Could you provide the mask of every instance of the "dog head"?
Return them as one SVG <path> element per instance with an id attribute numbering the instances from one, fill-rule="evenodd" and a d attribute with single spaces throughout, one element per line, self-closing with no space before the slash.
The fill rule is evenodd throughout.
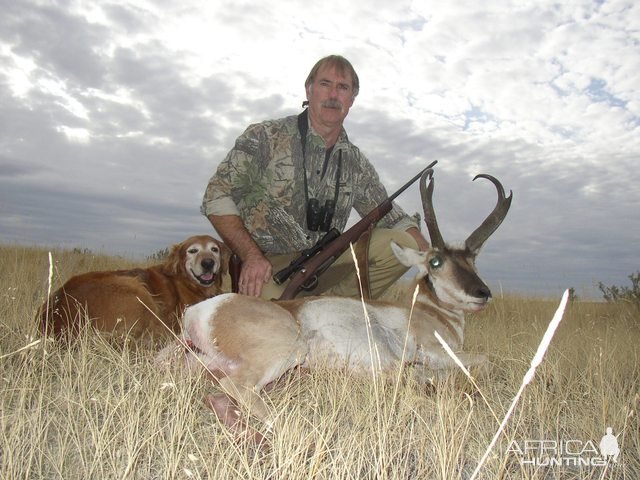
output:
<path id="1" fill-rule="evenodd" d="M 220 287 L 223 275 L 227 273 L 229 260 L 231 253 L 230 249 L 223 243 L 207 235 L 200 235 L 191 237 L 180 243 L 173 246 L 166 265 L 169 275 L 178 275 L 182 272 L 196 284 L 204 288 L 214 287 Z"/>

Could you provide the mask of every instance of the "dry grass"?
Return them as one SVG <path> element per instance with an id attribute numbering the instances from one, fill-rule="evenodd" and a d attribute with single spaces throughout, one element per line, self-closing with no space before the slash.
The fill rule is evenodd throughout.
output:
<path id="1" fill-rule="evenodd" d="M 202 397 L 213 388 L 203 380 L 157 370 L 152 366 L 153 351 L 116 350 L 88 332 L 75 350 L 64 350 L 51 341 L 42 341 L 27 349 L 19 350 L 40 338 L 33 318 L 47 291 L 48 260 L 46 251 L 19 247 L 0 247 L 0 364 L 2 388 L 0 396 L 0 478 L 7 479 L 116 479 L 195 478 L 250 479 L 414 478 L 447 480 L 470 477 L 499 424 L 478 392 L 460 372 L 436 378 L 428 388 L 415 380 L 431 374 L 411 367 L 383 381 L 326 371 L 290 378 L 269 394 L 269 403 L 279 415 L 271 436 L 271 452 L 254 451 L 249 445 L 238 444 L 202 404 Z M 636 309 L 615 305 L 577 302 L 570 305 L 549 350 L 479 477 L 485 479 L 640 479 L 640 428 L 637 415 L 640 401 L 640 315 Z M 492 409 L 501 417 L 511 402 L 559 301 L 511 296 L 496 299 L 487 310 L 468 319 L 467 350 L 487 353 L 494 363 L 490 372 L 476 380 Z M 622 452 L 617 465 L 536 467 L 521 464 L 519 456 L 507 450 L 513 441 L 523 447 L 526 440 L 598 442 L 609 425 L 617 435 Z M 54 252 L 56 267 L 54 287 L 73 274 L 88 270 L 131 267 L 130 261 L 61 252 Z"/>

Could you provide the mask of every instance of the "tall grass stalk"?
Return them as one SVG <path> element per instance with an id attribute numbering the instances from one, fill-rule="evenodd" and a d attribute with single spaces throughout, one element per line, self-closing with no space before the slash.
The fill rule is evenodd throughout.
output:
<path id="1" fill-rule="evenodd" d="M 452 359 L 473 385 L 478 393 L 480 394 L 485 404 L 492 414 L 498 423 L 500 425 L 500 421 L 498 417 L 491 406 L 490 402 L 488 400 L 485 396 L 482 390 L 470 372 L 459 358 L 447 343 L 437 331 L 434 331 L 434 335 L 445 351 Z"/>
<path id="2" fill-rule="evenodd" d="M 568 300 L 569 290 L 565 290 L 559 306 L 551 321 L 531 362 L 530 368 L 526 373 L 520 387 L 509 408 L 505 416 L 488 447 L 473 473 L 470 480 L 474 480 L 483 466 L 492 449 L 493 449 L 498 438 L 503 431 L 505 426 L 512 414 L 526 386 L 530 383 L 534 376 L 537 368 L 541 363 L 558 326 L 563 317 L 564 312 Z"/>

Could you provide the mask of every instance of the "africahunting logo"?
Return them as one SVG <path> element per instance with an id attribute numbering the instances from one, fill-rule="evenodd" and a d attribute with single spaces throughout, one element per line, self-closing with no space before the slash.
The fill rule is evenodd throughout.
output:
<path id="1" fill-rule="evenodd" d="M 565 466 L 570 467 L 603 467 L 610 463 L 617 465 L 620 453 L 617 436 L 613 434 L 613 429 L 609 426 L 597 447 L 593 440 L 536 440 L 512 441 L 506 450 L 507 454 L 515 456 L 521 465 L 529 465 L 539 467 Z"/>

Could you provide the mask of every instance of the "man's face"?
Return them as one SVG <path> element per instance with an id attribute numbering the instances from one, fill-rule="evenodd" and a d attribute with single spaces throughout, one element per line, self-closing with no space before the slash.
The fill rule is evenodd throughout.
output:
<path id="1" fill-rule="evenodd" d="M 325 66 L 320 69 L 314 79 L 313 83 L 307 88 L 306 92 L 309 103 L 309 108 L 312 119 L 326 127 L 333 127 L 341 125 L 354 101 L 352 79 L 350 74 L 342 75 L 336 71 L 335 67 Z"/>

